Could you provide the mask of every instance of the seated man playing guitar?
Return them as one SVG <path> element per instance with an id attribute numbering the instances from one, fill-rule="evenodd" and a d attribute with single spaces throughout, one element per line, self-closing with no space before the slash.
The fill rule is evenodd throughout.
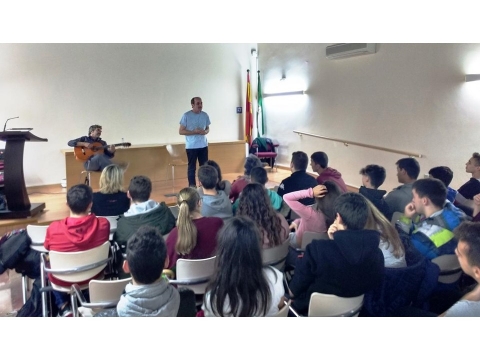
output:
<path id="1" fill-rule="evenodd" d="M 89 127 L 89 136 L 83 136 L 68 142 L 68 146 L 76 147 L 74 150 L 77 160 L 84 161 L 84 168 L 89 171 L 102 171 L 104 168 L 112 163 L 111 158 L 114 158 L 115 148 L 116 144 L 108 146 L 106 142 L 101 139 L 102 126 L 98 125 L 93 125 Z"/>

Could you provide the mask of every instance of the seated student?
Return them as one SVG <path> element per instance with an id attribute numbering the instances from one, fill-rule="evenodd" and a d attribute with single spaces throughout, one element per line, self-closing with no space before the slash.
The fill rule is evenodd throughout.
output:
<path id="1" fill-rule="evenodd" d="M 410 203 L 412 199 L 412 186 L 416 179 L 417 179 L 420 172 L 420 166 L 417 160 L 410 158 L 404 158 L 397 161 L 397 176 L 398 182 L 404 184 L 389 192 L 385 197 L 385 201 L 393 215 L 394 212 L 403 212 L 406 205 Z"/>
<path id="2" fill-rule="evenodd" d="M 261 184 L 265 188 L 266 183 L 268 182 L 268 178 L 267 171 L 262 167 L 256 167 L 251 170 L 251 182 Z M 283 201 L 281 197 L 276 192 L 269 189 L 265 189 L 270 200 L 271 204 L 275 211 L 279 211 L 282 207 L 282 203 Z M 238 207 L 239 199 L 237 199 L 233 205 L 233 211 L 235 214 Z"/>
<path id="3" fill-rule="evenodd" d="M 342 297 L 355 297 L 375 288 L 380 285 L 384 277 L 384 258 L 379 246 L 380 236 L 378 231 L 364 229 L 368 218 L 369 209 L 366 198 L 357 193 L 343 193 L 335 200 L 334 207 L 336 214 L 336 219 L 327 232 L 332 240 L 319 240 L 307 245 L 304 257 L 297 260 L 293 279 L 289 285 L 290 294 L 293 298 L 293 307 L 301 313 L 307 313 L 310 297 L 313 292 L 317 292 L 336 295 Z"/>
<path id="4" fill-rule="evenodd" d="M 336 170 L 328 166 L 328 157 L 326 153 L 319 151 L 320 152 L 315 152 L 310 156 L 311 161 L 310 165 L 311 165 L 313 171 L 318 173 L 319 175 L 316 180 L 317 180 L 318 184 L 323 184 L 327 180 L 335 182 L 342 192 L 347 192 L 347 188 L 345 183 L 341 176 L 341 173 Z"/>
<path id="5" fill-rule="evenodd" d="M 214 256 L 217 244 L 216 237 L 218 232 L 223 225 L 223 219 L 216 217 L 203 217 L 201 213 L 202 201 L 196 189 L 188 187 L 181 190 L 178 195 L 177 200 L 179 207 L 179 214 L 177 220 L 177 225 L 169 234 L 166 241 L 167 249 L 167 253 L 169 260 L 169 269 L 175 269 L 176 263 L 179 258 L 192 259 L 204 259 Z"/>
<path id="6" fill-rule="evenodd" d="M 480 222 L 480 194 L 476 195 L 475 195 L 473 199 L 474 204 L 473 208 L 473 212 L 472 217 L 473 215 L 472 221 L 476 222 Z"/>
<path id="7" fill-rule="evenodd" d="M 391 223 L 379 210 L 374 204 L 367 199 L 367 201 L 369 208 L 369 215 L 365 229 L 377 230 L 380 234 L 380 242 L 379 247 L 383 254 L 384 255 L 385 267 L 390 268 L 402 268 L 407 266 L 405 255 L 405 250 L 403 244 L 397 231 Z"/>
<path id="8" fill-rule="evenodd" d="M 274 316 L 284 305 L 283 273 L 270 266 L 263 266 L 262 262 L 261 247 L 262 237 L 257 227 L 249 218 L 242 216 L 236 216 L 226 222 L 224 228 L 220 231 L 218 239 L 218 248 L 216 254 L 216 269 L 215 274 L 208 286 L 202 307 L 205 316 L 217 316 L 222 317 L 233 316 L 237 317 L 268 316 Z"/>
<path id="9" fill-rule="evenodd" d="M 313 188 L 294 192 L 284 195 L 284 199 L 288 206 L 301 217 L 293 221 L 290 225 L 290 229 L 296 231 L 290 233 L 289 237 L 291 246 L 295 248 L 301 248 L 303 235 L 305 231 L 321 233 L 327 232 L 328 227 L 333 223 L 336 215 L 333 208 L 334 200 L 343 193 L 334 181 L 325 181 L 323 185 L 318 185 Z M 316 203 L 312 206 L 305 206 L 299 200 L 307 197 L 314 198 Z"/>
<path id="10" fill-rule="evenodd" d="M 227 195 L 224 191 L 216 189 L 218 177 L 217 171 L 213 166 L 207 165 L 202 165 L 199 169 L 197 175 L 203 189 L 202 204 L 201 210 L 202 216 L 212 216 L 227 219 L 233 217 L 232 206 Z"/>
<path id="11" fill-rule="evenodd" d="M 362 176 L 362 185 L 359 189 L 359 193 L 366 197 L 370 201 L 375 205 L 385 217 L 390 221 L 392 214 L 384 198 L 385 193 L 386 195 L 386 190 L 378 190 L 385 180 L 386 176 L 386 172 L 384 167 L 377 165 L 368 165 L 361 169 L 360 173 Z"/>
<path id="12" fill-rule="evenodd" d="M 466 164 L 466 172 L 471 174 L 472 176 L 469 181 L 468 181 L 459 188 L 457 192 L 467 199 L 473 199 L 473 196 L 480 193 L 480 153 L 475 152 Z"/>
<path id="13" fill-rule="evenodd" d="M 466 219 L 466 215 L 462 211 L 446 200 L 446 187 L 440 180 L 428 178 L 418 180 L 414 182 L 412 187 L 413 199 L 405 208 L 404 215 L 397 222 L 401 230 L 408 234 L 413 245 L 428 259 L 432 259 L 444 254 L 453 254 L 457 245 L 457 241 L 454 236 L 453 231 L 460 223 Z M 420 219 L 412 221 L 416 214 L 421 214 Z"/>
<path id="14" fill-rule="evenodd" d="M 114 216 L 122 214 L 128 210 L 130 206 L 130 200 L 127 195 L 127 193 L 123 191 L 123 170 L 118 164 L 111 164 L 104 168 L 101 174 L 99 183 L 100 187 L 100 191 L 93 194 L 93 205 L 91 211 L 98 216 Z"/>
<path id="15" fill-rule="evenodd" d="M 467 215 L 472 216 L 472 209 L 473 205 L 472 201 L 474 196 L 480 193 L 480 153 L 475 152 L 466 164 L 466 172 L 471 174 L 472 176 L 469 181 L 468 181 L 459 188 L 455 198 L 455 205 L 462 209 Z"/>
<path id="16" fill-rule="evenodd" d="M 96 152 L 95 154 L 90 156 L 88 160 L 84 162 L 84 166 L 85 170 L 92 171 L 101 171 L 108 165 L 112 164 L 112 159 L 115 155 L 116 150 L 114 145 L 107 146 L 107 144 L 100 136 L 102 133 L 102 126 L 98 125 L 91 125 L 88 130 L 88 136 L 83 136 L 79 138 L 68 141 L 68 146 L 75 147 L 82 147 L 90 149 L 92 148 L 94 143 L 98 143 L 105 148 L 103 151 Z"/>
<path id="17" fill-rule="evenodd" d="M 250 173 L 251 175 L 251 170 L 255 167 L 262 167 L 262 163 L 258 157 L 250 153 L 245 159 L 244 168 L 244 175 L 237 178 L 233 183 L 231 187 L 230 195 L 230 199 L 233 204 L 237 199 L 245 186 L 251 182 Z"/>
<path id="18" fill-rule="evenodd" d="M 162 277 L 162 272 L 164 268 L 168 267 L 168 260 L 165 242 L 159 230 L 150 226 L 141 226 L 132 236 L 127 242 L 126 259 L 123 264 L 123 269 L 125 273 L 130 273 L 132 277 L 132 282 L 126 285 L 125 292 L 121 297 L 117 307 L 118 316 L 123 317 L 176 317 L 180 304 L 180 296 L 177 290 Z"/>
<path id="19" fill-rule="evenodd" d="M 301 151 L 297 151 L 292 153 L 292 157 L 290 165 L 292 175 L 281 182 L 277 191 L 278 195 L 279 195 L 283 198 L 284 195 L 291 192 L 313 188 L 318 184 L 314 177 L 306 173 L 306 171 L 308 164 L 308 158 L 307 154 Z M 299 201 L 304 205 L 313 205 L 315 201 L 313 198 L 306 198 Z"/>
<path id="20" fill-rule="evenodd" d="M 219 166 L 216 162 L 212 160 L 208 160 L 205 164 L 205 165 L 209 165 L 214 167 L 217 171 L 218 176 L 218 180 L 215 188 L 218 192 L 220 190 L 225 192 L 225 193 L 229 198 L 230 194 L 232 185 L 229 180 L 222 180 L 222 175 L 221 170 Z M 200 196 L 203 196 L 203 187 L 201 186 L 196 190 L 199 192 Z"/>
<path id="21" fill-rule="evenodd" d="M 288 239 L 289 227 L 287 222 L 284 216 L 274 210 L 271 204 L 265 188 L 261 185 L 256 183 L 251 183 L 244 188 L 240 197 L 238 209 L 235 215 L 241 215 L 249 217 L 258 226 L 263 238 L 262 245 L 263 248 L 269 248 L 281 245 L 283 243 Z"/>
<path id="22" fill-rule="evenodd" d="M 92 203 L 92 191 L 89 186 L 81 184 L 72 186 L 67 193 L 67 204 L 70 210 L 70 216 L 62 220 L 52 222 L 48 227 L 45 239 L 44 246 L 48 251 L 52 250 L 62 252 L 73 252 L 90 250 L 99 246 L 108 241 L 110 229 L 110 225 L 107 219 L 103 218 L 98 218 L 93 214 L 89 214 Z M 53 291 L 55 302 L 59 310 L 59 316 L 72 316 L 73 314 L 69 301 L 70 297 L 67 293 Z M 49 274 L 49 280 L 53 283 L 63 286 L 70 286 L 71 284 L 56 278 L 51 274 Z"/>
<path id="23" fill-rule="evenodd" d="M 128 190 L 128 196 L 131 200 L 131 205 L 128 211 L 123 214 L 118 220 L 117 224 L 117 228 L 112 239 L 120 246 L 123 254 L 125 252 L 127 240 L 143 225 L 149 225 L 157 228 L 162 235 L 168 234 L 175 225 L 175 219 L 172 213 L 168 207 L 164 202 L 159 203 L 153 200 L 149 200 L 152 189 L 152 184 L 149 178 L 145 176 L 136 176 L 131 179 Z"/>
<path id="24" fill-rule="evenodd" d="M 449 187 L 449 185 L 451 182 L 453 178 L 453 172 L 449 167 L 445 166 L 439 166 L 437 167 L 431 168 L 429 171 L 429 177 L 438 179 L 444 183 L 444 184 L 447 188 L 447 200 L 448 200 L 453 203 L 455 199 L 457 192 L 457 191 Z"/>
<path id="25" fill-rule="evenodd" d="M 457 227 L 454 231 L 455 236 L 458 240 L 458 245 L 455 251 L 463 272 L 473 278 L 477 283 L 474 289 L 465 295 L 441 316 L 454 317 L 480 317 L 480 230 L 480 224 L 466 221 Z"/>

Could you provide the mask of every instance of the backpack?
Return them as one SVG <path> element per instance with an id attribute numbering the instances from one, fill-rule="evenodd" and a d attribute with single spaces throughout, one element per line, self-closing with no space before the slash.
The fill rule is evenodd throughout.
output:
<path id="1" fill-rule="evenodd" d="M 260 137 L 256 137 L 252 142 L 252 144 L 250 148 L 249 153 L 254 154 L 256 154 L 258 149 L 258 152 L 275 152 L 275 148 L 273 142 L 270 138 Z"/>

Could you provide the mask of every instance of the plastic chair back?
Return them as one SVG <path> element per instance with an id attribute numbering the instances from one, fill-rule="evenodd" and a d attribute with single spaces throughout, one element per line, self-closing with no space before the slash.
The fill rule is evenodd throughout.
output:
<path id="1" fill-rule="evenodd" d="M 50 264 L 50 268 L 45 271 L 50 272 L 57 278 L 63 281 L 74 283 L 85 281 L 93 277 L 102 271 L 107 266 L 110 244 L 107 240 L 105 243 L 93 249 L 77 252 L 63 252 L 51 251 L 49 252 Z M 55 273 L 60 270 L 66 273 Z M 94 265 L 100 262 L 100 265 L 94 266 Z"/>
<path id="2" fill-rule="evenodd" d="M 113 240 L 113 235 L 115 232 L 117 228 L 117 223 L 119 216 L 97 216 L 97 218 L 104 218 L 108 220 L 110 224 L 110 231 L 109 240 Z"/>
<path id="3" fill-rule="evenodd" d="M 329 238 L 327 232 L 323 233 L 311 232 L 307 231 L 303 233 L 302 239 L 301 250 L 305 250 L 307 245 L 311 243 L 313 240 L 317 239 L 324 240 L 328 240 Z"/>
<path id="4" fill-rule="evenodd" d="M 188 161 L 186 156 L 185 147 L 183 144 L 168 144 L 167 146 L 166 144 L 166 149 L 170 156 L 170 160 L 169 164 L 170 166 L 183 165 L 187 165 Z"/>
<path id="5" fill-rule="evenodd" d="M 394 227 L 395 225 L 397 220 L 399 220 L 402 215 L 403 217 L 403 213 L 401 212 L 395 212 L 392 214 L 391 223 Z"/>
<path id="6" fill-rule="evenodd" d="M 176 265 L 176 279 L 169 282 L 175 284 L 179 287 L 187 287 L 194 291 L 195 294 L 204 294 L 207 284 L 214 273 L 215 263 L 215 255 L 214 257 L 203 259 L 197 259 L 193 260 L 189 259 L 178 259 Z"/>
<path id="7" fill-rule="evenodd" d="M 177 219 L 178 219 L 179 210 L 179 206 L 177 205 L 172 205 L 174 206 L 169 206 L 169 208 L 176 220 Z"/>
<path id="8" fill-rule="evenodd" d="M 445 254 L 447 255 L 442 255 L 436 258 L 432 259 L 432 262 L 438 265 L 440 269 L 440 273 L 439 275 L 438 282 L 446 284 L 451 284 L 459 280 L 462 274 L 462 270 L 459 263 L 457 256 L 454 254 Z"/>
<path id="9" fill-rule="evenodd" d="M 310 299 L 308 315 L 310 317 L 349 317 L 358 316 L 363 304 L 364 295 L 363 294 L 359 296 L 350 298 L 339 297 L 331 294 L 313 293 Z"/>
<path id="10" fill-rule="evenodd" d="M 263 265 L 266 266 L 268 265 L 274 267 L 280 271 L 283 271 L 288 253 L 289 246 L 289 242 L 285 241 L 284 243 L 278 246 L 270 248 L 262 249 L 262 255 Z"/>
<path id="11" fill-rule="evenodd" d="M 89 294 L 91 303 L 112 302 L 118 302 L 126 286 L 131 280 L 131 278 L 125 278 L 127 279 L 113 280 L 91 280 L 89 284 Z"/>
<path id="12" fill-rule="evenodd" d="M 102 310 L 116 307 L 126 286 L 131 281 L 130 277 L 125 279 L 107 281 L 109 280 L 91 280 L 89 283 L 89 288 L 90 302 L 87 302 L 80 288 L 77 284 L 72 285 L 76 298 L 80 303 L 81 306 L 78 309 L 82 316 L 86 317 L 90 317 Z"/>
<path id="13" fill-rule="evenodd" d="M 48 225 L 32 225 L 30 224 L 26 226 L 27 235 L 28 234 L 32 241 L 30 248 L 37 251 L 46 253 L 49 251 L 45 249 L 43 245 L 45 241 Z"/>

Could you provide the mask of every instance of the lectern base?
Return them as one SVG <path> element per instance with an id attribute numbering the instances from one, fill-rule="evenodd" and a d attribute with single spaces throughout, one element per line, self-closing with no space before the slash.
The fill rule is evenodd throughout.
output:
<path id="1" fill-rule="evenodd" d="M 0 219 L 13 219 L 26 218 L 31 217 L 36 215 L 40 212 L 45 209 L 45 203 L 31 203 L 30 209 L 29 210 L 17 211 L 11 211 L 7 209 L 5 210 L 0 210 Z"/>

